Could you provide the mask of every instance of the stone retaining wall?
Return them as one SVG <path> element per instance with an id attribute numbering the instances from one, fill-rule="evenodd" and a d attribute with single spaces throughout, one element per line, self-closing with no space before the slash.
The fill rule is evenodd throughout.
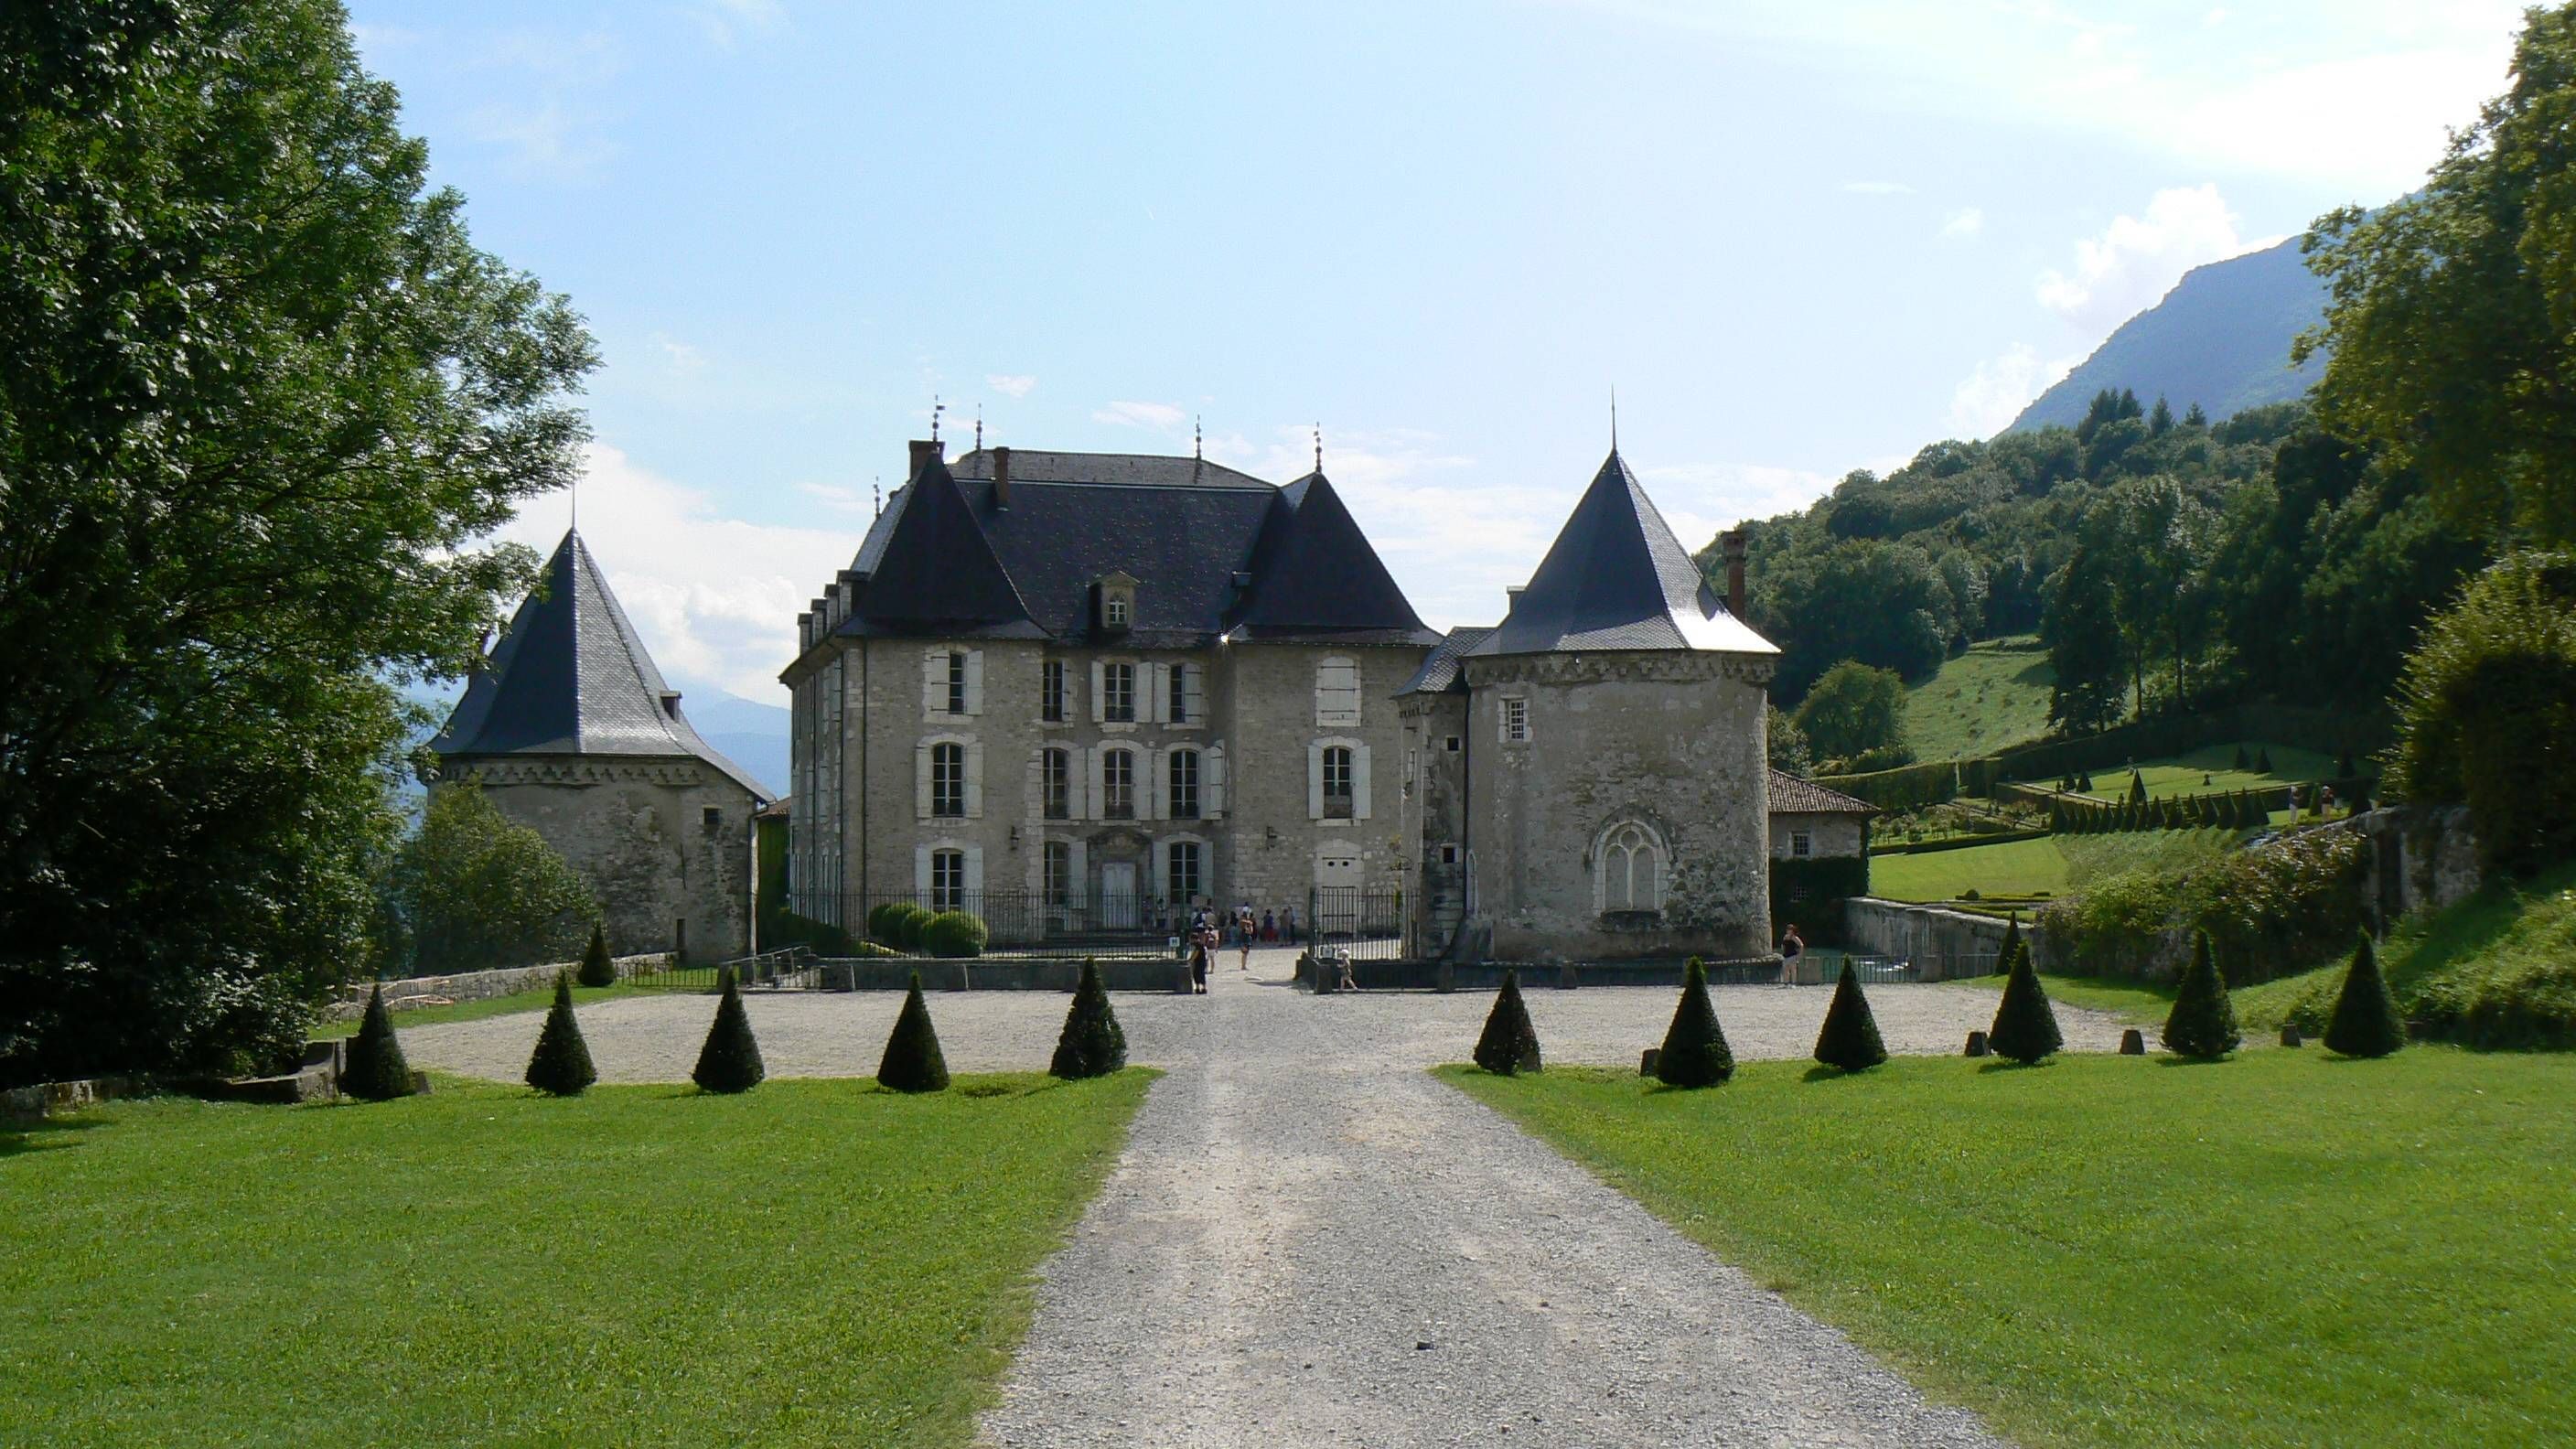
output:
<path id="1" fill-rule="evenodd" d="M 114 1099 L 146 1094 L 154 1089 L 151 1083 L 140 1077 L 113 1076 L 100 1078 L 40 1084 L 0 1091 L 0 1121 L 35 1122 L 54 1114 L 78 1111 Z"/>
<path id="2" fill-rule="evenodd" d="M 2009 926 L 2004 918 L 1863 896 L 1845 903 L 1846 949 L 1854 954 L 1903 957 L 1922 961 L 1936 956 L 1945 962 L 1988 957 L 1999 951 Z M 2031 920 L 2023 920 L 2022 929 L 2036 960 L 2045 962 L 2042 934 Z"/>
<path id="3" fill-rule="evenodd" d="M 1614 986 L 1678 987 L 1684 979 L 1687 959 L 1563 963 L 1451 962 L 1440 960 L 1354 960 L 1353 980 L 1361 990 L 1497 991 L 1507 970 L 1518 971 L 1521 986 L 1527 990 Z M 1775 981 L 1781 965 L 1778 955 L 1703 961 L 1712 985 Z M 1311 986 L 1311 969 L 1302 955 L 1294 978 Z"/>
<path id="4" fill-rule="evenodd" d="M 489 999 L 550 987 L 558 973 L 579 968 L 576 961 L 536 966 L 384 981 L 388 1011 L 397 1012 L 425 1006 Z M 323 1006 L 317 1015 L 326 1020 L 349 1020 L 362 1015 L 374 982 L 361 982 L 343 989 L 341 996 Z M 670 953 L 651 953 L 614 958 L 620 977 L 668 969 L 673 959 Z"/>
<path id="5" fill-rule="evenodd" d="M 919 972 L 925 991 L 1049 991 L 1071 993 L 1078 984 L 1083 958 L 944 959 L 940 958 L 848 958 L 823 960 L 815 967 L 817 988 L 838 991 L 899 991 L 907 989 L 913 972 Z M 1111 960 L 1098 962 L 1105 989 L 1126 992 L 1172 992 L 1186 979 L 1186 963 L 1167 960 Z"/>

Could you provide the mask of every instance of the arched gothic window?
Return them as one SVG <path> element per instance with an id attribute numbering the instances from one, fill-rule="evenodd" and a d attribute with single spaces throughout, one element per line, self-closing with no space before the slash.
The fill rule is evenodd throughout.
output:
<path id="1" fill-rule="evenodd" d="M 1593 860 L 1597 909 L 1601 911 L 1661 911 L 1668 859 L 1660 834 L 1649 825 L 1636 821 L 1621 821 L 1606 828 L 1596 845 Z"/>

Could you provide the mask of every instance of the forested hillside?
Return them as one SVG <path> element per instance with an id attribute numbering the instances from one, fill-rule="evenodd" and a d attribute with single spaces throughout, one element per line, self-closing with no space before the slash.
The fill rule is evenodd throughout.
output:
<path id="1" fill-rule="evenodd" d="M 2052 723 L 2087 730 L 2139 713 L 2260 698 L 2376 711 L 2421 620 L 2487 557 L 2487 546 L 2439 519 L 2418 473 L 2390 463 L 2379 448 L 2330 436 L 2300 403 L 2267 405 L 2218 423 L 2105 391 L 2077 425 L 1933 444 L 1886 478 L 1856 471 L 1809 510 L 1747 525 L 1752 622 L 1785 651 L 1774 697 L 1791 707 L 1832 664 L 1851 658 L 1921 680 L 1970 641 L 2037 632 L 2055 670 Z"/>

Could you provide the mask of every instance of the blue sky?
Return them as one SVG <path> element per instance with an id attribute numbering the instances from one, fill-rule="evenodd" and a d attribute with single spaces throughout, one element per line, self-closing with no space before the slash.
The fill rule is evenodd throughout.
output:
<path id="1" fill-rule="evenodd" d="M 665 669 L 688 687 L 777 701 L 795 613 L 846 559 L 938 395 L 950 437 L 1046 448 L 1187 452 L 1198 419 L 1211 456 L 1283 482 L 1303 471 L 1320 421 L 1328 472 L 1430 623 L 1490 623 L 1600 462 L 1615 386 L 1622 449 L 1690 544 L 1735 520 L 1803 506 L 1851 467 L 1886 467 L 1940 437 L 1985 435 L 2189 268 L 2296 232 L 2328 207 L 2401 195 L 2504 80 L 2517 4 L 1576 4 L 887 6 L 765 0 L 485 3 L 358 0 L 350 6 L 368 66 L 397 84 L 440 180 L 463 189 L 478 242 L 572 296 L 602 343 L 582 526 Z M 550 546 L 568 503 L 532 506 L 513 533 Z"/>

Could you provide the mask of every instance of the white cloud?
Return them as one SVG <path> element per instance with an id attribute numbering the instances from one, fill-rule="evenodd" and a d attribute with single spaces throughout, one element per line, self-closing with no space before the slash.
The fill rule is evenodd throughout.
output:
<path id="1" fill-rule="evenodd" d="M 1985 438 L 2006 428 L 2030 401 L 2071 371 L 2081 357 L 2044 361 L 2029 344 L 2016 344 L 2001 356 L 1979 363 L 1975 371 L 1955 388 L 1949 415 L 1955 437 Z"/>
<path id="2" fill-rule="evenodd" d="M 1668 523 L 1684 545 L 1695 552 L 1712 542 L 1720 532 L 1741 522 L 1804 509 L 1828 492 L 1836 480 L 1824 474 L 1779 466 L 1733 463 L 1701 463 L 1638 468 L 1639 475 Z"/>
<path id="3" fill-rule="evenodd" d="M 768 35 L 782 28 L 786 17 L 783 6 L 776 0 L 702 0 L 687 11 L 713 44 L 730 50 L 746 35 Z"/>
<path id="4" fill-rule="evenodd" d="M 652 336 L 653 345 L 662 354 L 666 369 L 673 374 L 685 376 L 703 372 L 708 364 L 699 348 L 656 331 Z"/>
<path id="5" fill-rule="evenodd" d="M 1838 189 L 1845 193 L 1869 195 L 1889 195 L 1912 194 L 1916 188 L 1904 183 L 1880 180 L 1856 180 L 1843 182 Z"/>
<path id="6" fill-rule="evenodd" d="M 575 113 L 556 100 L 534 105 L 513 102 L 485 104 L 472 114 L 469 123 L 474 139 L 508 149 L 519 172 L 575 181 L 591 177 L 618 149 L 595 132 L 593 119 Z"/>
<path id="7" fill-rule="evenodd" d="M 719 515 L 712 496 L 644 469 L 615 447 L 595 443 L 586 448 L 579 496 L 581 531 L 663 673 L 694 688 L 714 686 L 749 699 L 780 702 L 776 674 L 793 658 L 796 614 L 856 551 L 858 532 L 763 525 Z M 498 536 L 551 552 L 569 519 L 570 500 L 556 496 L 532 502 Z"/>
<path id="8" fill-rule="evenodd" d="M 2236 220 L 2213 183 L 2194 187 L 2161 189 L 2150 201 L 2143 217 L 2119 216 L 2097 237 L 2078 239 L 2072 271 L 2047 270 L 2038 279 L 2037 298 L 2091 337 L 2099 337 L 2162 297 L 2181 276 L 2193 267 L 2271 245 L 2280 238 L 2246 239 L 2237 232 Z"/>
<path id="9" fill-rule="evenodd" d="M 1940 235 L 1946 238 L 1972 238 L 1981 234 L 1985 219 L 1981 209 L 1972 206 L 1956 209 L 1947 214 L 1940 229 Z"/>
<path id="10" fill-rule="evenodd" d="M 1015 399 L 1024 398 L 1037 385 L 1037 377 L 1030 375 L 1010 375 L 996 374 L 986 376 L 986 383 L 996 391 Z"/>
<path id="11" fill-rule="evenodd" d="M 1146 427 L 1165 430 L 1177 428 L 1187 415 L 1181 408 L 1169 404 L 1128 401 L 1114 401 L 1092 415 L 1095 421 L 1114 425 Z"/>

